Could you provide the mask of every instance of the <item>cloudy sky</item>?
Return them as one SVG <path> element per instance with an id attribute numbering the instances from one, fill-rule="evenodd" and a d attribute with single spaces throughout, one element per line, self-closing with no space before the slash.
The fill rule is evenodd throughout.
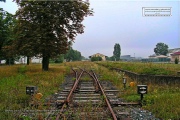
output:
<path id="1" fill-rule="evenodd" d="M 166 44 L 171 48 L 180 48 L 180 1 L 176 0 L 172 1 L 168 0 L 143 0 L 145 1 L 139 0 L 89 0 L 91 9 L 92 7 L 95 15 L 89 16 L 82 22 L 85 26 L 84 33 L 77 36 L 74 44 L 73 48 L 81 52 L 82 55 L 86 57 L 96 53 L 100 53 L 108 56 L 112 56 L 115 43 L 119 43 L 121 47 L 121 55 L 129 55 L 137 57 L 147 57 L 150 55 L 154 54 L 154 50 L 153 50 L 158 42 L 162 42 Z M 171 7 L 171 16 L 165 17 L 146 17 L 142 16 L 142 7 Z M 6 3 L 0 2 L 0 7 L 9 12 L 14 14 L 17 9 L 16 3 L 10 2 L 13 0 L 6 0 Z"/>

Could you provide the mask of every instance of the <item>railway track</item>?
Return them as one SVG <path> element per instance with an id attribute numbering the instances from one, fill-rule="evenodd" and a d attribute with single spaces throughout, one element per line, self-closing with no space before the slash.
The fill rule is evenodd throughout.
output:
<path id="1" fill-rule="evenodd" d="M 63 85 L 63 89 L 58 93 L 56 95 L 55 99 L 56 107 L 56 111 L 54 112 L 49 113 L 48 117 L 45 118 L 48 120 L 52 120 L 50 119 L 56 118 L 56 120 L 63 119 L 74 120 L 78 119 L 87 120 L 115 120 L 123 118 L 122 116 L 124 116 L 124 118 L 129 118 L 129 114 L 126 112 L 120 112 L 118 108 L 118 103 L 120 103 L 121 102 L 117 96 L 118 90 L 113 87 L 114 86 L 109 83 L 104 81 L 102 82 L 99 81 L 97 75 L 92 71 L 88 71 L 81 69 L 79 69 L 79 71 L 72 69 L 74 71 L 75 77 L 74 79 L 70 79 Z"/>
<path id="2" fill-rule="evenodd" d="M 37 118 L 38 115 L 38 120 L 132 120 L 143 119 L 150 120 L 154 119 L 157 120 L 150 112 L 143 110 L 139 107 L 134 107 L 134 105 L 139 106 L 137 103 L 127 103 L 121 99 L 117 97 L 120 92 L 120 91 L 115 88 L 109 81 L 99 81 L 98 76 L 93 70 L 89 71 L 82 69 L 78 68 L 80 69 L 72 69 L 73 73 L 72 75 L 69 75 L 65 78 L 65 82 L 60 86 L 61 90 L 60 89 L 58 93 L 56 93 L 49 98 L 46 99 L 46 104 L 43 105 L 48 106 L 48 109 L 44 110 L 35 110 L 27 111 L 23 113 L 20 114 L 32 118 Z"/>

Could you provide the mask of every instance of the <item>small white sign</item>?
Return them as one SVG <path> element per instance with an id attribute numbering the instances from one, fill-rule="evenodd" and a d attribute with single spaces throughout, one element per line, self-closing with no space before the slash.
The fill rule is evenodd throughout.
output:
<path id="1" fill-rule="evenodd" d="M 171 11 L 171 7 L 142 7 L 142 16 L 145 17 L 152 17 L 150 16 L 157 17 L 162 16 L 163 17 L 172 16 Z"/>

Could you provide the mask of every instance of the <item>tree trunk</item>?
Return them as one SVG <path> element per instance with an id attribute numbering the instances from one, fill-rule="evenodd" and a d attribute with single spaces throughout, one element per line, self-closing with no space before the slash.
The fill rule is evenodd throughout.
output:
<path id="1" fill-rule="evenodd" d="M 29 65 L 30 58 L 31 57 L 27 56 L 27 65 Z"/>
<path id="2" fill-rule="evenodd" d="M 43 56 L 42 63 L 42 70 L 44 71 L 48 71 L 49 67 L 49 58 L 50 57 L 46 56 L 44 58 Z"/>
<path id="3" fill-rule="evenodd" d="M 6 61 L 6 65 L 14 65 L 14 58 L 7 58 Z"/>

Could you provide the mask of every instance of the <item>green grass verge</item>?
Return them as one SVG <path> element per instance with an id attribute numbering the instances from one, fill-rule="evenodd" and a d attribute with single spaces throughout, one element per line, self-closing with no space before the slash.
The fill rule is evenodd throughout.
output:
<path id="1" fill-rule="evenodd" d="M 179 85 L 161 85 L 149 84 L 148 87 L 148 94 L 144 95 L 143 103 L 143 107 L 142 108 L 150 111 L 158 118 L 165 120 L 179 120 L 180 116 L 180 90 Z M 135 82 L 135 86 L 131 87 L 128 86 L 130 86 L 130 82 L 133 82 L 133 80 L 127 77 L 127 80 L 126 89 L 124 90 L 122 82 L 124 76 L 122 72 L 120 73 L 114 72 L 116 71 L 111 71 L 104 67 L 100 66 L 99 67 L 99 73 L 103 75 L 101 79 L 104 80 L 104 79 L 113 82 L 113 84 L 117 86 L 118 89 L 123 92 L 119 94 L 119 97 L 123 98 L 127 101 L 132 102 L 136 102 L 140 101 L 140 95 L 137 94 L 137 85 Z M 97 63 L 101 65 L 104 64 L 109 68 L 115 67 L 122 68 L 126 68 L 126 70 L 129 70 L 134 72 L 137 70 L 140 74 L 140 71 L 146 68 L 145 65 L 149 65 L 152 67 L 142 74 L 147 73 L 147 74 L 151 73 L 156 74 L 167 74 L 164 72 L 166 67 L 170 68 L 170 70 L 174 70 L 174 73 L 179 70 L 176 65 L 170 64 L 160 65 L 162 64 L 155 64 L 156 68 L 153 68 L 154 64 L 150 63 L 145 63 L 147 64 L 141 63 L 117 63 L 103 62 L 99 62 Z M 157 71 L 156 67 L 160 67 Z M 144 68 L 141 67 L 144 66 Z"/>
<path id="2" fill-rule="evenodd" d="M 64 76 L 68 71 L 69 69 L 62 64 L 50 65 L 50 68 L 48 72 L 44 72 L 41 70 L 41 66 L 40 64 L 32 65 L 34 64 L 27 66 L 23 65 L 5 66 L 0 67 L 0 72 L 1 70 L 0 77 L 0 105 L 0 120 L 16 120 L 19 114 L 19 112 L 30 107 L 30 103 L 29 105 L 31 99 L 30 95 L 26 95 L 26 86 L 37 86 L 38 88 L 38 92 L 42 93 L 43 95 L 42 99 L 40 100 L 39 101 L 40 105 L 44 103 L 44 99 L 50 95 L 53 94 L 58 91 L 60 85 L 64 80 Z M 22 118 L 25 119 L 29 119 L 27 118 Z"/>
<path id="3" fill-rule="evenodd" d="M 41 65 L 35 64 L 37 65 L 31 65 L 27 66 L 23 65 L 5 66 L 0 66 L 0 105 L 0 120 L 16 120 L 16 114 L 10 114 L 13 112 L 7 110 L 21 110 L 28 109 L 29 106 L 30 96 L 25 94 L 25 90 L 26 86 L 31 85 L 38 86 L 38 92 L 42 93 L 43 97 L 40 103 L 43 103 L 45 98 L 54 93 L 59 89 L 59 85 L 63 82 L 65 74 L 70 73 L 70 66 L 75 67 L 82 67 L 87 69 L 90 68 L 95 70 L 101 77 L 98 79 L 111 81 L 115 85 L 116 85 L 119 90 L 124 91 L 118 96 L 125 99 L 128 101 L 136 101 L 140 100 L 140 95 L 137 94 L 136 82 L 134 87 L 128 87 L 132 80 L 128 78 L 127 81 L 127 89 L 123 90 L 122 78 L 124 77 L 124 73 L 118 73 L 114 71 L 111 71 L 104 67 L 99 66 L 91 62 L 71 62 L 73 63 L 54 64 L 50 64 L 50 70 L 47 72 L 43 72 L 41 69 Z M 178 120 L 180 117 L 180 90 L 178 86 L 174 85 L 170 86 L 164 85 L 159 86 L 157 85 L 148 85 L 148 94 L 144 95 L 143 108 L 148 110 L 152 112 L 159 118 L 166 120 L 172 119 L 173 120 Z M 23 120 L 29 120 L 30 118 L 24 116 Z M 179 69 L 171 67 L 176 71 Z M 86 76 L 84 79 L 86 80 Z M 113 65 L 110 66 L 114 67 Z"/>
<path id="4" fill-rule="evenodd" d="M 113 68 L 118 68 L 129 71 L 134 72 L 140 74 L 157 75 L 170 75 L 177 76 L 177 72 L 180 71 L 180 64 L 176 64 L 162 63 L 148 63 L 132 62 L 98 62 L 99 65 L 103 65 L 109 68 L 115 67 Z"/>

